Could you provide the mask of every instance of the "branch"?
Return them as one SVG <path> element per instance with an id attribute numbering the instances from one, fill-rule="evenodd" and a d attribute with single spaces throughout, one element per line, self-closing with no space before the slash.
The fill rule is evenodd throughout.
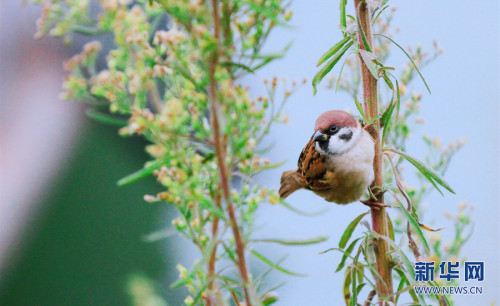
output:
<path id="1" fill-rule="evenodd" d="M 365 302 L 364 306 L 370 306 L 372 302 L 372 301 L 376 294 L 376 290 L 371 290 Z"/>
<path id="2" fill-rule="evenodd" d="M 368 200 L 384 204 L 383 194 L 380 189 L 383 183 L 382 151 L 380 137 L 380 119 L 372 120 L 379 115 L 379 110 L 377 94 L 377 79 L 372 75 L 360 54 L 361 71 L 362 73 L 364 111 L 370 122 L 373 122 L 373 128 L 369 131 L 375 143 L 375 153 L 373 166 L 375 179 L 371 186 L 371 190 L 378 189 L 375 194 L 376 198 Z M 376 278 L 377 288 L 377 293 L 381 299 L 388 298 L 393 300 L 392 268 L 390 255 L 387 255 L 389 248 L 387 241 L 378 238 L 375 242 L 376 267 L 380 278 Z M 355 0 L 354 3 L 358 21 L 358 35 L 359 47 L 363 50 L 372 49 L 372 38 L 370 18 L 370 12 L 366 0 Z M 373 231 L 377 232 L 380 236 L 388 236 L 388 229 L 387 220 L 388 216 L 384 207 L 376 208 L 374 204 L 371 208 L 372 224 Z"/>
<path id="3" fill-rule="evenodd" d="M 230 189 L 229 178 L 227 172 L 227 167 L 225 160 L 226 145 L 221 139 L 221 135 L 217 110 L 218 106 L 217 102 L 215 72 L 219 57 L 219 37 L 220 33 L 219 28 L 219 16 L 217 0 L 211 0 L 214 25 L 214 37 L 217 41 L 217 47 L 213 55 L 209 65 L 209 76 L 210 86 L 209 91 L 211 102 L 212 124 L 214 137 L 215 151 L 217 159 L 221 185 L 223 192 L 225 202 L 226 200 L 227 209 L 235 241 L 236 251 L 238 258 L 238 266 L 243 282 L 243 287 L 246 304 L 251 305 L 248 289 L 249 280 L 244 251 L 245 246 L 241 236 L 237 222 L 234 208 L 230 198 Z"/>

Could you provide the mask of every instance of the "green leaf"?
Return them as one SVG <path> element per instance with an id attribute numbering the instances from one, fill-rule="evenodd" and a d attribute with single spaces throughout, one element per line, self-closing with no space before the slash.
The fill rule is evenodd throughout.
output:
<path id="1" fill-rule="evenodd" d="M 439 189 L 434 182 L 436 182 L 443 187 L 455 195 L 455 191 L 452 188 L 439 173 L 423 162 L 411 156 L 404 152 L 394 149 L 390 148 L 391 149 L 387 149 L 402 156 L 417 168 L 436 188 L 442 193 Z"/>
<path id="2" fill-rule="evenodd" d="M 391 111 L 391 113 L 385 118 L 386 122 L 383 117 L 383 122 L 384 128 L 382 136 L 382 142 L 385 143 L 386 135 L 389 135 L 390 132 L 394 126 L 396 126 L 399 115 L 400 105 L 401 100 L 399 86 L 398 80 L 395 77 L 396 85 L 396 99 L 394 103 L 396 107 L 396 112 L 394 122 L 391 121 L 392 113 L 394 109 L 394 106 Z"/>
<path id="3" fill-rule="evenodd" d="M 229 61 L 227 61 L 219 63 L 224 66 L 229 66 L 229 67 L 233 66 L 239 68 L 240 68 L 250 73 L 255 73 L 254 69 L 251 68 L 243 64 Z"/>
<path id="4" fill-rule="evenodd" d="M 278 301 L 278 296 L 274 295 L 265 295 L 267 296 L 263 297 L 262 301 L 261 301 L 263 305 L 270 305 Z"/>
<path id="5" fill-rule="evenodd" d="M 391 99 L 391 101 L 382 115 L 380 122 L 381 125 L 386 126 L 392 116 L 394 110 L 397 103 L 397 100 Z"/>
<path id="6" fill-rule="evenodd" d="M 392 220 L 390 218 L 389 214 L 386 213 L 386 217 L 388 225 L 388 230 L 389 238 L 394 241 L 395 241 L 395 235 Z"/>
<path id="7" fill-rule="evenodd" d="M 320 215 L 328 211 L 328 208 L 323 209 L 319 211 L 313 212 L 308 212 L 300 210 L 292 206 L 284 201 L 281 202 L 283 206 L 291 211 L 300 215 L 305 216 L 311 217 Z"/>
<path id="8" fill-rule="evenodd" d="M 343 234 L 339 242 L 339 247 L 344 249 L 353 232 L 362 218 L 370 212 L 366 212 L 364 213 L 363 213 L 357 217 L 348 225 Z"/>
<path id="9" fill-rule="evenodd" d="M 338 42 L 321 56 L 316 65 L 318 67 L 335 54 L 350 40 L 350 37 L 344 37 L 343 39 Z"/>
<path id="10" fill-rule="evenodd" d="M 266 170 L 273 169 L 279 167 L 287 162 L 287 160 L 285 160 L 277 163 L 260 166 L 258 166 L 255 168 L 255 172 L 258 172 Z"/>
<path id="11" fill-rule="evenodd" d="M 404 274 L 406 278 L 411 284 L 415 283 L 415 274 L 413 265 L 405 254 L 401 249 L 396 243 L 385 236 L 381 236 L 373 232 L 377 236 L 385 240 L 394 248 L 399 256 L 403 265 L 399 265 L 399 267 L 395 267 L 395 271 L 400 271 Z M 421 306 L 422 305 L 428 305 L 423 297 L 419 295 L 416 296 Z M 412 290 L 410 290 L 410 294 L 415 292 Z"/>
<path id="12" fill-rule="evenodd" d="M 87 116 L 93 119 L 102 123 L 111 125 L 120 126 L 122 127 L 127 125 L 127 123 L 124 119 L 104 113 L 98 111 L 93 109 L 88 109 L 85 113 Z"/>
<path id="13" fill-rule="evenodd" d="M 353 268 L 352 267 L 348 267 L 346 270 L 344 278 L 343 291 L 344 298 L 346 305 L 350 305 L 351 298 L 350 287 L 352 276 L 351 272 Z"/>
<path id="14" fill-rule="evenodd" d="M 354 97 L 356 106 L 363 119 L 365 123 L 366 124 L 367 124 L 367 120 L 368 121 L 363 109 L 362 105 L 361 105 L 356 96 Z"/>
<path id="15" fill-rule="evenodd" d="M 148 163 L 148 165 L 142 169 L 127 176 L 119 180 L 117 183 L 118 186 L 121 186 L 132 183 L 139 180 L 147 177 L 151 175 L 154 171 L 158 169 L 162 166 L 167 162 L 167 159 L 161 159 L 163 160 L 159 160 Z"/>
<path id="16" fill-rule="evenodd" d="M 325 236 L 319 236 L 317 237 L 300 240 L 294 240 L 274 239 L 256 239 L 251 241 L 258 242 L 262 242 L 275 243 L 285 245 L 307 245 L 320 243 L 325 241 L 329 238 Z"/>
<path id="17" fill-rule="evenodd" d="M 294 41 L 291 41 L 281 52 L 272 54 L 266 54 L 268 55 L 263 54 L 250 57 L 253 59 L 262 59 L 263 61 L 254 67 L 251 68 L 251 70 L 255 71 L 261 68 L 276 59 L 278 59 L 283 58 L 286 53 L 292 45 Z"/>
<path id="18" fill-rule="evenodd" d="M 395 267 L 395 271 L 400 271 L 404 274 L 406 278 L 411 284 L 415 283 L 415 274 L 413 265 L 405 254 L 401 249 L 396 243 L 385 236 L 380 236 L 374 232 L 377 236 L 387 241 L 396 251 L 400 258 L 403 265 L 399 265 L 399 268 Z M 428 305 L 423 297 L 419 295 L 417 295 L 418 300 L 421 305 Z M 410 290 L 410 293 L 415 291 Z"/>
<path id="19" fill-rule="evenodd" d="M 430 248 L 426 238 L 423 233 L 419 225 L 419 223 L 409 211 L 404 207 L 400 201 L 396 201 L 399 206 L 410 223 L 411 223 L 424 246 L 425 251 L 428 255 L 430 252 Z"/>
<path id="20" fill-rule="evenodd" d="M 387 6 L 382 7 L 374 18 L 372 18 L 372 26 L 374 25 L 376 21 L 379 17 L 383 11 L 389 7 L 389 5 L 385 5 Z"/>
<path id="21" fill-rule="evenodd" d="M 362 237 L 360 237 L 351 242 L 351 243 L 343 253 L 344 253 L 342 257 L 341 261 L 337 267 L 335 271 L 335 272 L 339 272 L 344 266 L 348 256 L 351 254 L 356 244 Z"/>
<path id="22" fill-rule="evenodd" d="M 314 93 L 315 95 L 317 91 L 316 86 L 316 85 L 320 83 L 327 73 L 331 71 L 336 64 L 350 47 L 351 47 L 353 43 L 352 39 L 326 63 L 316 74 L 313 79 L 312 82 Z"/>
<path id="23" fill-rule="evenodd" d="M 306 274 L 296 273 L 288 270 L 282 267 L 277 264 L 273 263 L 272 261 L 261 254 L 254 250 L 252 250 L 251 253 L 257 257 L 259 259 L 273 268 L 277 270 L 286 274 L 294 276 L 304 277 L 308 276 Z"/>
<path id="24" fill-rule="evenodd" d="M 394 87 L 391 80 L 389 78 L 385 72 L 385 70 L 383 74 L 382 72 L 382 76 L 387 86 L 394 92 Z M 380 68 L 379 71 L 381 70 Z"/>
<path id="25" fill-rule="evenodd" d="M 372 53 L 368 51 L 361 49 L 359 49 L 359 54 L 360 54 L 363 61 L 366 65 L 368 69 L 376 80 L 377 79 L 379 78 L 378 74 L 378 70 L 375 63 L 374 64 L 374 60 L 376 60 L 376 56 Z"/>
<path id="26" fill-rule="evenodd" d="M 403 273 L 397 270 L 396 270 L 400 276 L 401 279 L 400 280 L 399 284 L 397 288 L 397 292 L 403 289 L 405 285 L 406 281 L 406 278 Z M 395 294 L 395 300 L 396 306 L 401 295 Z M 402 274 L 399 274 L 400 273 Z"/>
<path id="27" fill-rule="evenodd" d="M 342 65 L 340 70 L 339 73 L 336 84 L 335 88 L 335 92 L 337 92 L 338 88 L 341 78 L 343 70 L 348 58 L 351 55 L 349 54 L 353 54 L 353 52 L 350 52 L 345 58 Z"/>
<path id="28" fill-rule="evenodd" d="M 341 0 L 340 3 L 340 23 L 341 25 L 345 30 L 346 26 L 346 8 L 347 0 Z"/>
<path id="29" fill-rule="evenodd" d="M 350 306 L 357 306 L 357 289 L 356 291 L 357 286 L 357 282 L 355 266 L 353 264 L 351 271 L 351 292 L 352 296 L 350 302 Z"/>
<path id="30" fill-rule="evenodd" d="M 430 89 L 423 76 L 415 63 L 411 57 L 402 47 L 389 37 L 385 35 L 381 34 L 373 34 L 376 35 L 381 36 L 389 40 L 398 47 L 402 50 L 412 63 L 421 78 L 429 93 L 431 93 Z"/>
<path id="31" fill-rule="evenodd" d="M 409 281 L 407 277 L 407 273 L 402 269 L 396 267 L 393 269 L 397 272 L 401 279 L 401 283 L 405 283 L 409 285 L 413 283 L 413 280 Z M 409 291 L 410 295 L 415 303 L 415 305 L 427 305 L 423 299 L 423 297 L 419 296 L 415 293 L 414 289 L 413 289 Z M 396 296 L 396 304 L 399 299 L 400 295 Z"/>
<path id="32" fill-rule="evenodd" d="M 358 30 L 360 34 L 362 41 L 366 51 L 371 52 L 372 52 L 372 50 L 367 38 L 359 20 L 359 15 L 357 19 Z"/>

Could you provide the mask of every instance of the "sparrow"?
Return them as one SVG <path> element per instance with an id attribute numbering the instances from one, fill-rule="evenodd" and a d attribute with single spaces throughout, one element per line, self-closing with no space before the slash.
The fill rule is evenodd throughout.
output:
<path id="1" fill-rule="evenodd" d="M 301 153 L 298 162 L 298 169 L 283 172 L 281 179 L 281 184 L 279 192 L 280 197 L 284 199 L 294 192 L 302 188 L 310 190 L 327 201 L 339 204 L 347 204 L 358 200 L 374 179 L 373 167 L 374 153 L 374 141 L 369 134 L 354 117 L 345 111 L 337 110 L 331 110 L 320 115 L 316 121 L 313 135 Z"/>

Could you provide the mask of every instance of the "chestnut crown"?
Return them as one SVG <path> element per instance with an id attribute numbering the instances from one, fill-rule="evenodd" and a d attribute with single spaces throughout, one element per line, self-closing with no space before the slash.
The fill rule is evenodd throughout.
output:
<path id="1" fill-rule="evenodd" d="M 335 128 L 340 129 L 343 127 L 350 127 L 354 129 L 358 127 L 359 123 L 352 115 L 344 111 L 340 110 L 331 110 L 321 114 L 316 121 L 314 129 L 315 131 L 319 131 L 323 133 L 327 133 L 333 127 L 337 127 Z"/>

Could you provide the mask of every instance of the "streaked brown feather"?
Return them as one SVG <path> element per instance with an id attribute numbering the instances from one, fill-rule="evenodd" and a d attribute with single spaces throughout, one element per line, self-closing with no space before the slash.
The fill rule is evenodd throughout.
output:
<path id="1" fill-rule="evenodd" d="M 279 193 L 281 198 L 284 199 L 297 190 L 303 188 L 317 192 L 324 192 L 330 190 L 331 186 L 328 182 L 328 173 L 331 172 L 327 168 L 325 159 L 315 150 L 315 143 L 312 136 L 311 138 L 305 147 L 302 151 L 298 160 L 298 169 L 287 171 L 282 174 Z"/>
<path id="2" fill-rule="evenodd" d="M 325 180 L 328 171 L 326 164 L 325 158 L 318 153 L 315 148 L 315 143 L 312 136 L 311 138 L 306 146 L 303 150 L 299 158 L 298 163 L 297 180 L 300 185 L 307 189 L 314 191 L 323 191 L 327 190 L 331 188 L 330 184 Z"/>

